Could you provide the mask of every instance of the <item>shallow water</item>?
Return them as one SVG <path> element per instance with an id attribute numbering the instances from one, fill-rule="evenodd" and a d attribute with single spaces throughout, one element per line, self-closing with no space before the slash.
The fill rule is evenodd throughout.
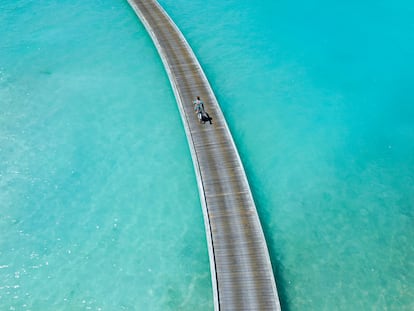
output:
<path id="1" fill-rule="evenodd" d="M 0 8 L 7 35 L 1 37 L 0 84 L 1 111 L 0 116 L 0 205 L 0 310 L 144 310 L 194 310 L 195 306 L 208 310 L 212 308 L 211 285 L 204 227 L 191 160 L 180 118 L 165 72 L 149 38 L 130 7 L 122 1 L 57 1 L 46 4 L 29 1 L 3 1 Z"/>
<path id="2" fill-rule="evenodd" d="M 414 8 L 408 1 L 388 1 L 338 4 L 325 1 L 307 4 L 297 1 L 225 1 L 194 2 L 191 8 L 183 1 L 165 1 L 164 4 L 188 38 L 205 69 L 222 106 L 244 162 L 269 244 L 284 310 L 410 310 L 414 308 L 414 279 L 411 272 L 414 267 L 414 225 L 414 98 L 409 86 L 413 84 L 414 23 L 411 18 Z"/>
<path id="3" fill-rule="evenodd" d="M 3 1 L 0 7 L 2 24 L 6 25 L 6 35 L 0 37 L 0 158 L 0 281 L 0 307 L 8 309 L 48 310 L 51 306 L 63 310 L 143 310 L 212 310 L 211 286 L 203 223 L 191 161 L 177 108 L 160 60 L 143 28 L 125 2 L 108 0 L 83 2 L 55 1 L 45 5 L 30 1 Z M 284 310 L 414 310 L 414 245 L 410 242 L 414 237 L 414 116 L 412 86 L 414 40 L 413 5 L 406 0 L 337 4 L 322 0 L 308 4 L 297 1 L 206 1 L 162 0 L 164 6 L 184 33 L 199 59 L 216 93 L 233 134 L 247 172 L 268 242 Z"/>

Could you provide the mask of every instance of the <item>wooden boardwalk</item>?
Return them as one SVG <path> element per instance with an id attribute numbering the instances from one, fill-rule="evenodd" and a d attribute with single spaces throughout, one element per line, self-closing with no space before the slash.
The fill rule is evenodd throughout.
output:
<path id="1" fill-rule="evenodd" d="M 214 309 L 219 310 L 281 310 L 273 273 L 265 240 L 256 209 L 240 158 L 225 120 L 214 94 L 198 62 L 186 40 L 174 23 L 155 0 L 128 0 L 154 41 L 168 74 L 180 111 L 186 132 L 196 174 L 204 217 L 209 253 L 213 287 Z M 201 124 L 195 116 L 192 101 L 199 95 L 204 102 L 206 110 L 213 119 L 213 124 Z"/>

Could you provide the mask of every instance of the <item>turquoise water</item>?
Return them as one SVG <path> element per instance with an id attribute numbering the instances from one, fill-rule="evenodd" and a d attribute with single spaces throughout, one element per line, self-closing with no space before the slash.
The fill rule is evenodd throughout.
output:
<path id="1" fill-rule="evenodd" d="M 165 5 L 188 38 L 200 59 L 213 85 L 236 141 L 247 171 L 270 248 L 284 310 L 414 310 L 414 304 L 414 214 L 414 97 L 412 92 L 414 65 L 414 23 L 412 19 L 414 7 L 409 1 L 374 1 L 337 3 L 328 1 L 307 2 L 301 1 L 209 1 L 208 5 L 196 0 L 190 9 L 185 1 L 164 1 Z"/>
<path id="2" fill-rule="evenodd" d="M 192 164 L 178 110 L 161 62 L 142 26 L 129 6 L 123 1 L 59 1 L 46 2 L 32 1 L 2 1 L 0 5 L 2 35 L 0 39 L 0 263 L 0 310 L 193 310 L 197 307 L 207 310 L 212 308 L 211 282 L 203 221 Z"/>
<path id="3" fill-rule="evenodd" d="M 211 285 L 203 222 L 192 165 L 178 111 L 161 63 L 146 33 L 124 1 L 50 1 L 46 4 L 24 0 L 0 2 L 0 17 L 3 31 L 0 44 L 0 310 L 212 310 Z M 192 45 L 215 91 L 236 141 L 250 181 L 269 245 L 283 310 L 414 310 L 414 206 L 414 97 L 412 92 L 414 65 L 414 6 L 407 1 L 371 1 L 336 4 L 323 0 L 307 4 L 302 1 L 206 1 L 162 0 L 163 4 Z"/>

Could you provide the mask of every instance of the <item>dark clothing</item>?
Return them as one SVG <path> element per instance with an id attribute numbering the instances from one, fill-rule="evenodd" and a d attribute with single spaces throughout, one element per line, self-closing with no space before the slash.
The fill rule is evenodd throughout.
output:
<path id="1" fill-rule="evenodd" d="M 198 115 L 200 122 L 202 122 L 204 124 L 206 122 L 210 122 L 208 123 L 212 124 L 212 119 L 207 112 L 203 111 L 204 112 L 200 112 Z"/>

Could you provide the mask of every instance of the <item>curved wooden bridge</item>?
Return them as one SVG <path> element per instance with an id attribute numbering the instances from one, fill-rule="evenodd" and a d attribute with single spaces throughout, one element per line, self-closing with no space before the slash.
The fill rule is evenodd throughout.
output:
<path id="1" fill-rule="evenodd" d="M 225 120 L 214 94 L 192 50 L 177 27 L 167 14 L 155 0 L 128 0 L 154 41 L 168 74 L 181 114 L 189 144 L 196 173 L 206 230 L 211 269 L 215 310 L 281 310 L 273 273 L 265 240 L 256 209 L 240 158 Z M 192 102 L 199 95 L 204 102 L 207 111 L 213 119 L 213 125 L 200 123 L 195 115 Z"/>

